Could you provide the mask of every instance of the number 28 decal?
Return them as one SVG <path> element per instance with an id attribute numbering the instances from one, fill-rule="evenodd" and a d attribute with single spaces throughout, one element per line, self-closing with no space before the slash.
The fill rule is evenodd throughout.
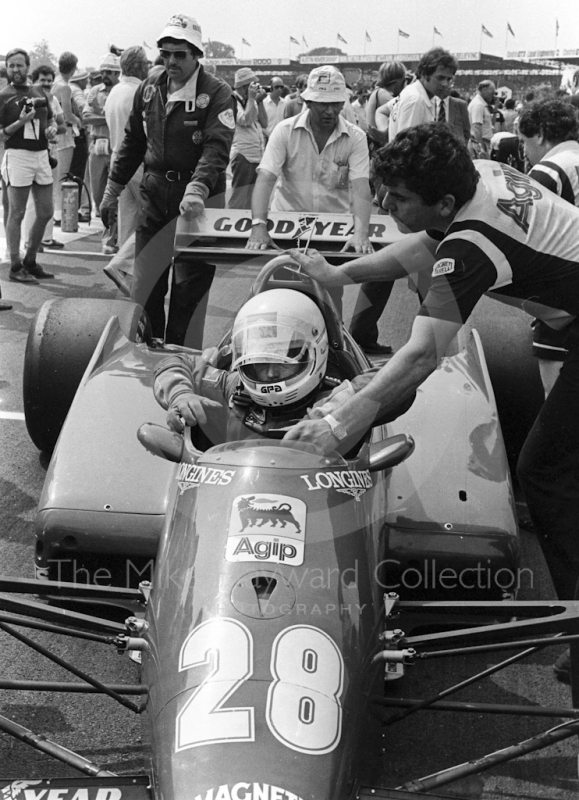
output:
<path id="1" fill-rule="evenodd" d="M 330 753 L 340 741 L 342 718 L 340 699 L 343 689 L 344 668 L 342 655 L 333 640 L 320 629 L 305 625 L 295 625 L 279 633 L 272 645 L 270 667 L 273 680 L 269 685 L 266 707 L 266 722 L 272 734 L 284 745 L 294 750 L 312 755 Z M 200 684 L 178 714 L 176 722 L 176 751 L 209 744 L 255 741 L 255 709 L 251 707 L 222 708 L 229 698 L 253 673 L 253 638 L 245 624 L 230 618 L 217 618 L 201 624 L 190 633 L 180 651 L 179 672 L 199 666 L 210 666 L 211 672 Z"/>

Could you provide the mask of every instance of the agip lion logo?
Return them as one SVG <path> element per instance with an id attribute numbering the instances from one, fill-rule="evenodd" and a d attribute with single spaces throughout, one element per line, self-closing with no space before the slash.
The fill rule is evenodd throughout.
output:
<path id="1" fill-rule="evenodd" d="M 296 566 L 303 564 L 305 548 L 306 504 L 298 498 L 269 494 L 257 495 L 242 495 L 235 498 L 232 506 L 226 552 L 226 559 L 231 562 L 243 561 L 284 563 Z"/>

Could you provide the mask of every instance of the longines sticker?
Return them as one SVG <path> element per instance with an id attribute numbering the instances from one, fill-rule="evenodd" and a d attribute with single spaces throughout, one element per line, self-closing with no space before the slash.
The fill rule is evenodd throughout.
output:
<path id="1" fill-rule="evenodd" d="M 347 494 L 359 501 L 361 495 L 373 486 L 371 474 L 368 470 L 344 470 L 340 471 L 330 471 L 318 472 L 313 475 L 304 474 L 299 477 L 306 483 L 309 491 L 313 491 L 323 489 L 334 489 L 341 493 Z"/>
<path id="2" fill-rule="evenodd" d="M 226 470 L 196 465 L 187 463 L 181 463 L 178 470 L 177 477 L 180 492 L 181 496 L 188 489 L 195 488 L 200 484 L 204 483 L 223 486 L 229 484 L 235 474 L 235 470 Z"/>
<path id="3" fill-rule="evenodd" d="M 299 566 L 304 562 L 305 543 L 306 504 L 298 498 L 274 494 L 262 494 L 258 495 L 242 495 L 235 498 L 232 507 L 226 551 L 226 560 L 230 562 L 262 562 L 266 561 Z"/>

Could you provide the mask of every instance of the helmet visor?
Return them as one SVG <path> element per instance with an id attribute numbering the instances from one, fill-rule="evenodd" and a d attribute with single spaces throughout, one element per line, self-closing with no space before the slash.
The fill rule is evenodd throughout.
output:
<path id="1" fill-rule="evenodd" d="M 243 326 L 233 332 L 232 343 L 233 362 L 232 368 L 238 368 L 246 365 L 273 364 L 292 365 L 299 368 L 292 375 L 302 370 L 310 360 L 312 329 L 300 321 L 276 313 L 251 316 L 245 320 Z"/>

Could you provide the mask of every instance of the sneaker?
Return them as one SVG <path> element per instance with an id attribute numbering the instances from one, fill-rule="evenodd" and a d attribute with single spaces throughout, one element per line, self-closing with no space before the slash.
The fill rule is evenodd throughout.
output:
<path id="1" fill-rule="evenodd" d="M 91 221 L 91 215 L 88 213 L 79 212 L 78 215 L 78 222 L 83 223 L 90 223 Z"/>
<path id="2" fill-rule="evenodd" d="M 103 245 L 102 248 L 102 253 L 106 255 L 113 255 L 117 253 L 119 248 L 118 247 L 118 246 L 107 245 Z"/>
<path id="3" fill-rule="evenodd" d="M 42 240 L 41 245 L 42 247 L 54 249 L 61 249 L 65 247 L 64 243 L 54 239 L 48 240 Z"/>
<path id="4" fill-rule="evenodd" d="M 9 310 L 10 310 L 14 307 L 8 302 L 4 301 L 0 299 L 0 311 Z"/>
<path id="5" fill-rule="evenodd" d="M 130 297 L 130 277 L 124 272 L 117 267 L 111 264 L 107 264 L 103 269 L 104 273 L 110 278 L 125 296 Z"/>
<path id="6" fill-rule="evenodd" d="M 26 267 L 20 266 L 15 269 L 11 268 L 9 272 L 9 280 L 16 282 L 30 284 L 38 284 L 38 281 L 28 271 Z"/>
<path id="7" fill-rule="evenodd" d="M 359 343 L 364 352 L 368 355 L 391 355 L 393 351 L 392 347 L 387 345 L 381 345 L 377 343 L 371 344 L 361 344 Z"/>
<path id="8" fill-rule="evenodd" d="M 23 266 L 28 272 L 32 276 L 37 279 L 46 279 L 55 278 L 54 274 L 48 272 L 35 262 L 31 264 L 24 263 Z"/>
<path id="9" fill-rule="evenodd" d="M 61 227 L 61 220 L 54 219 L 53 222 L 54 227 Z"/>
<path id="10" fill-rule="evenodd" d="M 557 660 L 553 665 L 553 668 L 556 678 L 563 683 L 570 684 L 571 680 L 571 673 L 570 652 L 568 648 Z"/>

